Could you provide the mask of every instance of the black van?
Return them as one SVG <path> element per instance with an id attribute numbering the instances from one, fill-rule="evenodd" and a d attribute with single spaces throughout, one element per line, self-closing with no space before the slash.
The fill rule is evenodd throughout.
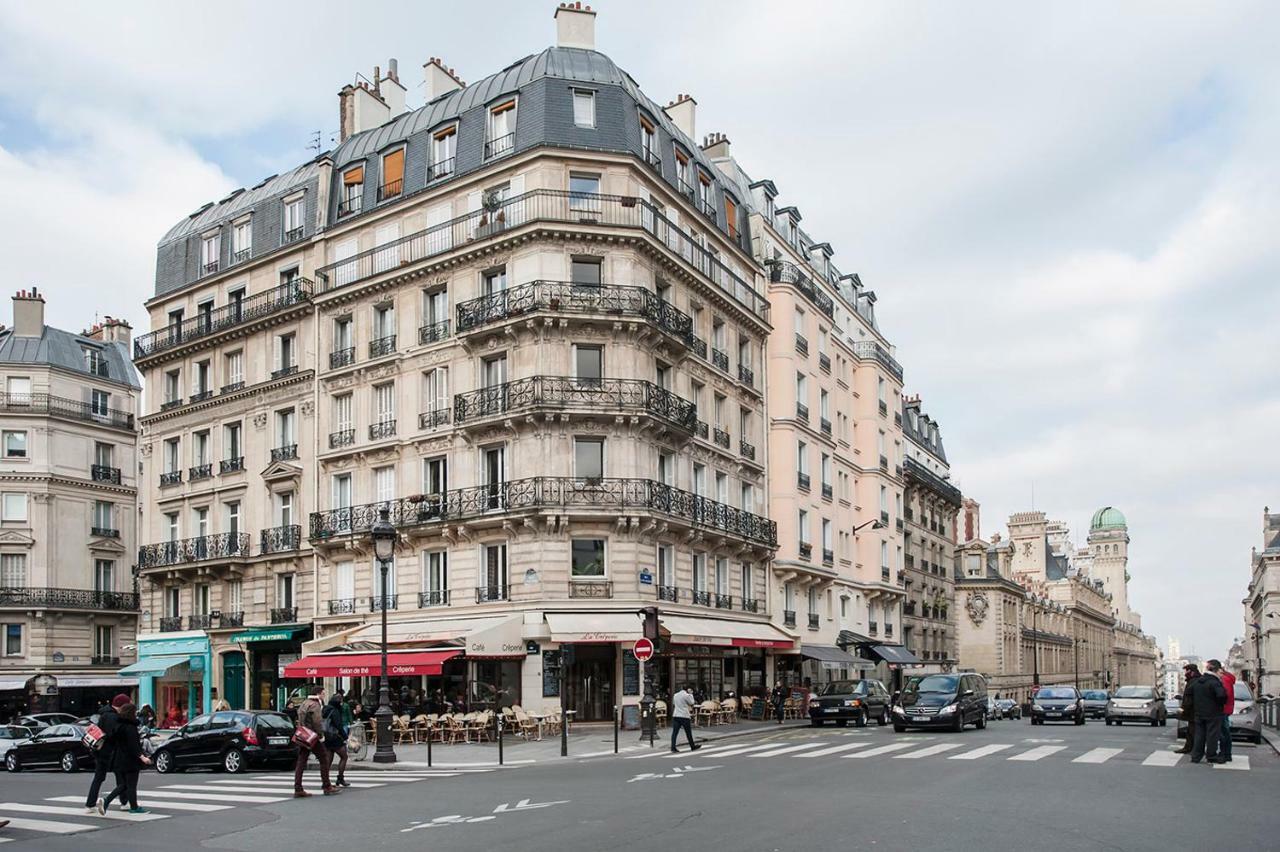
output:
<path id="1" fill-rule="evenodd" d="M 938 674 L 913 677 L 909 679 L 892 711 L 894 730 L 900 733 L 911 727 L 926 728 L 945 728 L 959 732 L 968 723 L 980 729 L 986 728 L 987 683 L 982 676 L 972 673 L 958 674 Z"/>

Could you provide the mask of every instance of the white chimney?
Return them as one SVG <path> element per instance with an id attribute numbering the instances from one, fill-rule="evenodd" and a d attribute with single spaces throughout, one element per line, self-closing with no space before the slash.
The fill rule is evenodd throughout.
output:
<path id="1" fill-rule="evenodd" d="M 709 158 L 713 160 L 730 159 L 730 141 L 726 135 L 718 133 L 713 133 L 706 136 L 703 143 L 702 148 Z"/>
<path id="2" fill-rule="evenodd" d="M 20 291 L 13 296 L 14 335 L 24 337 L 42 337 L 44 328 L 44 319 L 45 299 L 38 292 L 34 285 L 29 292 L 25 290 Z"/>
<path id="3" fill-rule="evenodd" d="M 682 133 L 691 140 L 695 140 L 695 120 L 696 102 L 690 95 L 680 94 L 675 100 L 668 104 L 664 110 L 668 117 Z"/>
<path id="4" fill-rule="evenodd" d="M 595 50 L 595 23 L 596 13 L 588 6 L 583 6 L 581 2 L 561 3 L 554 14 L 557 31 L 557 46 L 564 48 L 580 48 L 590 50 Z"/>
<path id="5" fill-rule="evenodd" d="M 343 87 L 339 94 L 340 104 L 340 141 L 344 141 L 351 136 L 381 126 L 391 118 L 390 110 L 387 104 L 368 82 L 358 82 Z"/>
<path id="6" fill-rule="evenodd" d="M 428 62 L 424 64 L 425 94 L 427 103 L 441 96 L 465 87 L 465 83 L 458 78 L 453 69 L 445 66 L 442 59 L 431 57 Z"/>
<path id="7" fill-rule="evenodd" d="M 388 62 L 387 74 L 377 81 L 379 92 L 389 111 L 389 117 L 393 119 L 406 112 L 406 88 L 400 81 L 398 75 L 398 61 L 392 57 Z"/>

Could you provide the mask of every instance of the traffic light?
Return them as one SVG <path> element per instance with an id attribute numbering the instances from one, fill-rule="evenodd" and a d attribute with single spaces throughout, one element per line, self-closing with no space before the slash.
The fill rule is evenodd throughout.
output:
<path id="1" fill-rule="evenodd" d="M 645 607 L 641 610 L 644 620 L 643 634 L 645 638 L 649 639 L 656 644 L 659 638 L 659 624 L 658 617 L 659 611 L 656 606 Z"/>

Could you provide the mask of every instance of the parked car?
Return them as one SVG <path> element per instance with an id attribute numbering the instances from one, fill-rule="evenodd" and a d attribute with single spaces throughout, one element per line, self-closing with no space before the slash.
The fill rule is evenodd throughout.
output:
<path id="1" fill-rule="evenodd" d="M 1080 692 L 1073 687 L 1054 686 L 1041 688 L 1031 697 L 1031 725 L 1042 725 L 1049 721 L 1070 721 L 1077 725 L 1084 725 L 1086 721 L 1084 704 Z"/>
<path id="2" fill-rule="evenodd" d="M 81 740 L 86 729 L 72 724 L 58 724 L 49 726 L 35 733 L 32 737 L 14 743 L 5 755 L 5 767 L 10 772 L 17 772 L 27 768 L 58 767 L 66 773 L 93 766 L 93 755 Z"/>
<path id="3" fill-rule="evenodd" d="M 1261 744 L 1262 740 L 1261 719 L 1261 712 L 1248 685 L 1237 679 L 1234 690 L 1234 711 L 1230 718 L 1232 739 L 1244 739 L 1256 744 Z"/>
<path id="4" fill-rule="evenodd" d="M 1154 726 L 1167 724 L 1167 712 L 1162 698 L 1153 686 L 1120 686 L 1106 706 L 1106 725 L 1121 725 L 1124 721 L 1135 722 L 1144 722 Z"/>
<path id="5" fill-rule="evenodd" d="M 809 704 L 809 713 L 812 726 L 820 726 L 829 720 L 834 720 L 838 726 L 846 726 L 851 719 L 858 726 L 865 726 L 872 718 L 882 725 L 888 724 L 890 712 L 890 695 L 878 680 L 865 679 L 861 680 L 837 680 L 823 685 L 817 694 L 811 697 Z"/>
<path id="6" fill-rule="evenodd" d="M 1166 716 L 1176 718 L 1180 717 L 1181 707 L 1181 697 L 1176 695 L 1168 697 L 1164 700 L 1166 711 Z"/>
<path id="7" fill-rule="evenodd" d="M 25 727 L 9 725 L 11 726 L 0 726 L 0 759 L 18 742 L 28 739 L 35 734 L 31 729 Z"/>
<path id="8" fill-rule="evenodd" d="M 910 678 L 899 696 L 899 702 L 891 709 L 895 732 L 902 732 L 911 727 L 946 727 L 958 732 L 967 724 L 973 724 L 981 730 L 986 726 L 987 688 L 985 679 L 976 674 L 938 674 Z"/>
<path id="9" fill-rule="evenodd" d="M 1020 720 L 1022 717 L 1022 709 L 1018 702 L 1013 699 L 1004 698 L 1006 699 L 997 699 L 997 705 L 1000 707 L 1003 718 Z"/>
<path id="10" fill-rule="evenodd" d="M 237 710 L 200 715 L 189 722 L 164 741 L 156 744 L 153 759 L 156 770 L 161 773 L 168 773 L 192 767 L 220 767 L 230 773 L 242 772 L 247 768 L 284 768 L 293 766 L 298 752 L 290 740 L 295 726 L 284 714 L 272 711 Z"/>
<path id="11" fill-rule="evenodd" d="M 67 713 L 42 713 L 22 716 L 14 720 L 13 724 L 31 729 L 37 732 L 51 726 L 66 724 L 73 725 L 79 723 L 77 717 Z"/>
<path id="12" fill-rule="evenodd" d="M 1089 718 L 1105 718 L 1107 705 L 1110 699 L 1109 693 L 1105 690 L 1085 690 L 1082 694 L 1086 715 Z"/>
<path id="13" fill-rule="evenodd" d="M 1002 714 L 996 700 L 993 696 L 987 695 L 985 713 L 987 721 L 998 720 L 1002 718 Z"/>

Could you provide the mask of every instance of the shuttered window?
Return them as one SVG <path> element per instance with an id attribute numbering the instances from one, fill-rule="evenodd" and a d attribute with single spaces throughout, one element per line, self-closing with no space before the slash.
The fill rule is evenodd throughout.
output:
<path id="1" fill-rule="evenodd" d="M 343 178 L 344 185 L 349 186 L 362 184 L 364 180 L 364 174 L 363 165 L 352 169 L 344 173 Z"/>

